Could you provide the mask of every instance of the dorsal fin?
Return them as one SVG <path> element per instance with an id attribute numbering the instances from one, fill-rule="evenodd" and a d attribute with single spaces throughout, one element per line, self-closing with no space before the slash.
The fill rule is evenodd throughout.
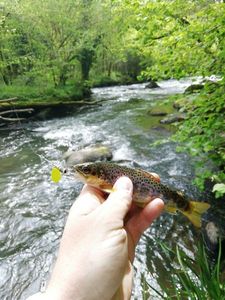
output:
<path id="1" fill-rule="evenodd" d="M 160 183 L 160 178 L 155 177 L 154 175 L 147 171 L 143 170 L 139 168 L 137 170 L 139 171 L 143 174 L 148 178 L 155 181 L 155 182 Z"/>

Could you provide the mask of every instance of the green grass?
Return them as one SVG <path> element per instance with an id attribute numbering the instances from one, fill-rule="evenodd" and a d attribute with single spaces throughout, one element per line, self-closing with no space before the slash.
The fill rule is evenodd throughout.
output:
<path id="1" fill-rule="evenodd" d="M 221 275 L 222 271 L 221 260 L 221 244 L 220 242 L 218 257 L 217 261 L 213 264 L 209 262 L 206 251 L 202 243 L 199 243 L 195 257 L 190 257 L 182 250 L 177 245 L 176 250 L 170 250 L 165 244 L 161 244 L 161 249 L 170 261 L 171 268 L 171 272 L 168 272 L 168 281 L 164 284 L 161 283 L 161 291 L 158 291 L 143 279 L 142 280 L 143 295 L 150 294 L 152 289 L 159 297 L 159 299 L 196 300 L 225 300 L 225 283 Z"/>
<path id="2" fill-rule="evenodd" d="M 28 104 L 37 102 L 40 103 L 49 103 L 59 101 L 57 100 L 64 101 L 74 101 L 79 100 L 84 98 L 84 93 L 85 91 L 84 86 L 79 83 L 75 85 L 70 85 L 60 88 L 56 88 L 52 86 L 48 85 L 33 86 L 25 85 L 14 85 L 8 86 L 4 85 L 0 85 L 1 94 L 0 99 L 6 99 L 10 98 L 17 97 L 18 99 L 15 104 Z"/>

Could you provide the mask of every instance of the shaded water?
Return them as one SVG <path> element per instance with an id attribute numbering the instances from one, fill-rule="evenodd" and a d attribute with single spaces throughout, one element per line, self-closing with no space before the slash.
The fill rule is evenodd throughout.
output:
<path id="1" fill-rule="evenodd" d="M 24 299 L 41 288 L 46 282 L 49 272 L 54 261 L 67 214 L 69 209 L 80 190 L 81 184 L 64 177 L 58 185 L 51 183 L 49 175 L 52 165 L 61 161 L 62 153 L 68 149 L 77 149 L 84 146 L 101 142 L 106 144 L 113 150 L 114 160 L 129 160 L 131 165 L 134 160 L 140 167 L 159 174 L 162 182 L 183 190 L 190 196 L 197 198 L 201 198 L 199 191 L 192 185 L 191 181 L 193 177 L 193 163 L 188 155 L 175 152 L 176 145 L 168 143 L 155 148 L 151 147 L 151 143 L 161 138 L 165 138 L 171 134 L 170 127 L 164 127 L 159 124 L 159 118 L 149 116 L 148 112 L 154 103 L 159 103 L 169 95 L 183 92 L 184 88 L 191 84 L 189 80 L 177 81 L 172 80 L 160 82 L 161 88 L 152 90 L 144 89 L 144 84 L 105 88 L 97 88 L 93 90 L 93 98 L 105 100 L 100 105 L 78 108 L 71 116 L 32 124 L 32 131 L 28 127 L 24 130 L 9 132 L 0 132 L 0 272 L 0 299 Z M 148 282 L 156 288 L 167 277 L 170 267 L 160 251 L 157 239 L 180 245 L 185 249 L 192 249 L 195 238 L 192 228 L 188 221 L 180 215 L 172 216 L 164 213 L 144 234 L 137 248 L 137 254 L 135 262 L 135 276 L 134 299 L 142 299 L 141 279 L 143 274 Z"/>

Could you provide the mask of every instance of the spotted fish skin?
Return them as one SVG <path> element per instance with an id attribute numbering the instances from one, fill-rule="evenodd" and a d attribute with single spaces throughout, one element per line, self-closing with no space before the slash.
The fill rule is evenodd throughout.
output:
<path id="1" fill-rule="evenodd" d="M 165 203 L 165 204 L 174 202 L 177 207 L 188 211 L 189 206 L 189 202 L 185 196 L 180 192 L 170 189 L 166 186 L 160 183 L 158 179 L 151 174 L 143 170 L 130 168 L 112 163 L 102 162 L 98 162 L 94 163 L 87 163 L 74 166 L 75 170 L 80 174 L 84 176 L 86 182 L 99 188 L 103 190 L 111 190 L 116 180 L 122 176 L 126 176 L 130 178 L 133 183 L 133 201 L 141 205 L 144 205 L 156 198 L 161 198 Z"/>
<path id="2" fill-rule="evenodd" d="M 122 176 L 126 176 L 130 178 L 133 184 L 133 200 L 138 206 L 143 207 L 155 198 L 161 198 L 164 202 L 167 211 L 173 213 L 179 211 L 189 219 L 196 227 L 201 228 L 201 215 L 209 209 L 210 205 L 205 202 L 198 202 L 188 198 L 180 191 L 171 189 L 159 182 L 159 180 L 150 173 L 144 170 L 130 168 L 107 162 L 96 162 L 94 163 L 86 163 L 73 166 L 73 170 L 78 174 L 82 181 L 109 193 L 113 191 L 113 187 L 118 178 Z"/>

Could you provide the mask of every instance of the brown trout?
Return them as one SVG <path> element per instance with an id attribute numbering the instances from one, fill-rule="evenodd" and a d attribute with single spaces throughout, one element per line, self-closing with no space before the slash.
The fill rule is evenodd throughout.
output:
<path id="1" fill-rule="evenodd" d="M 78 174 L 82 181 L 88 184 L 108 193 L 113 192 L 113 186 L 117 179 L 122 176 L 126 176 L 130 178 L 133 183 L 133 201 L 139 206 L 143 207 L 155 198 L 160 198 L 164 201 L 166 210 L 172 213 L 179 211 L 183 214 L 197 227 L 201 227 L 201 215 L 210 207 L 209 203 L 192 201 L 192 200 L 188 198 L 180 191 L 173 190 L 159 182 L 159 180 L 150 173 L 141 169 L 134 169 L 112 163 L 102 162 L 98 162 L 94 163 L 86 163 L 73 166 L 75 172 Z"/>

